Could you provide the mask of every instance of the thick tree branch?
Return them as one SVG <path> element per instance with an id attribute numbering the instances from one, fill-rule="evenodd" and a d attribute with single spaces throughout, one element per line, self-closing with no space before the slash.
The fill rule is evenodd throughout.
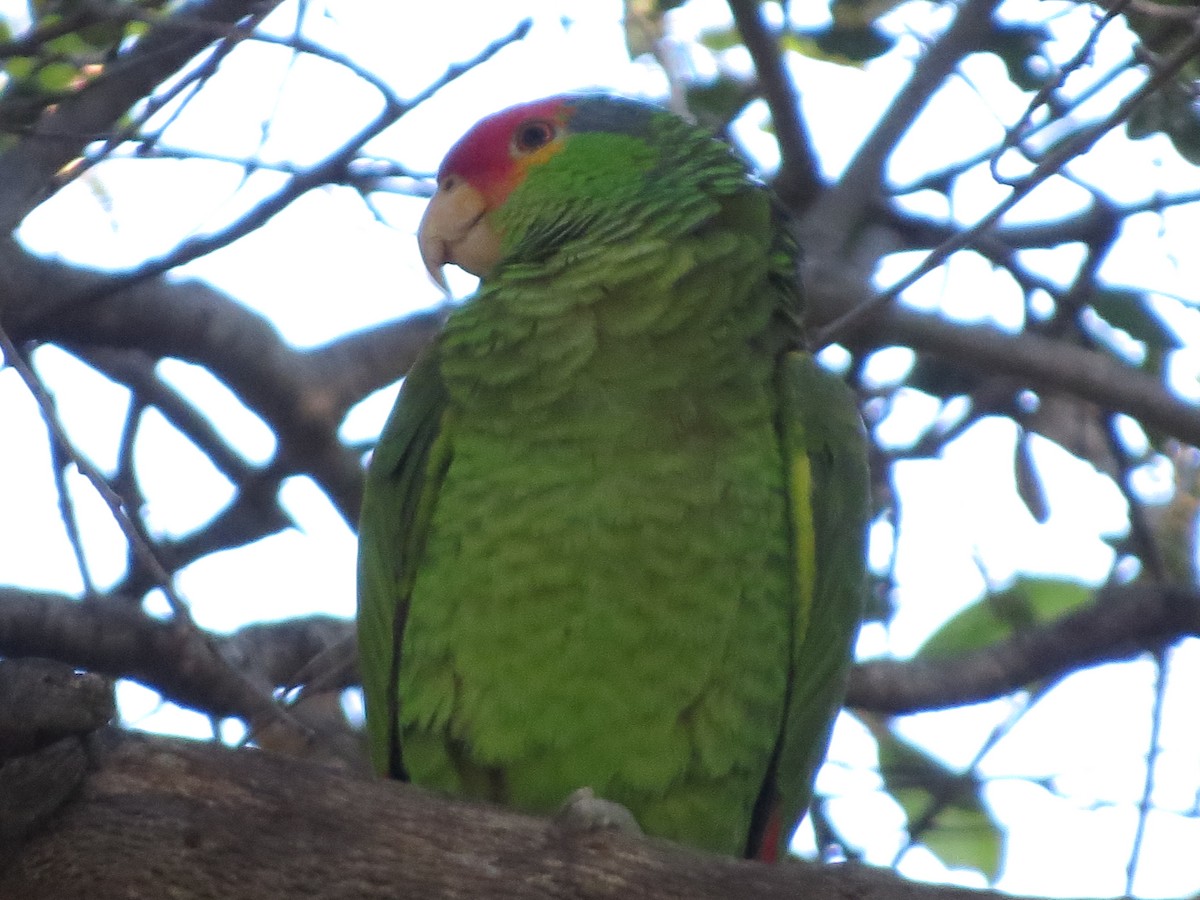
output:
<path id="1" fill-rule="evenodd" d="M 0 586 L 0 657 L 44 657 L 116 678 L 133 679 L 159 692 L 164 698 L 215 717 L 234 716 L 250 719 L 260 700 L 249 695 L 248 684 L 259 694 L 297 685 L 297 675 L 315 656 L 353 636 L 353 624 L 343 619 L 318 615 L 277 622 L 249 625 L 228 636 L 208 634 L 206 645 L 192 641 L 178 624 L 149 617 L 128 596 L 114 595 L 80 601 L 63 594 Z M 227 668 L 231 666 L 243 677 L 231 680 Z"/>
<path id="2" fill-rule="evenodd" d="M 266 753 L 105 730 L 91 739 L 91 768 L 75 798 L 22 847 L 9 867 L 0 870 L 0 895 L 35 900 L 159 898 L 167 884 L 176 900 L 211 897 L 268 899 L 301 897 L 344 898 L 448 897 L 537 898 L 544 900 L 646 900 L 665 897 L 761 899 L 803 896 L 811 900 L 993 900 L 998 894 L 911 883 L 885 872 L 857 866 L 830 867 L 799 863 L 773 866 L 702 854 L 660 841 L 625 836 L 611 831 L 573 830 L 554 821 L 439 797 L 408 785 L 359 778 L 307 762 Z"/>
<path id="3" fill-rule="evenodd" d="M 91 673 L 79 673 L 70 665 L 39 658 L 0 659 L 0 763 L 9 758 L 34 752 L 65 737 L 90 733 L 112 719 L 116 714 L 110 681 Z"/>
<path id="4" fill-rule="evenodd" d="M 236 672 L 219 652 L 219 639 L 197 640 L 197 632 L 182 623 L 165 622 L 150 618 L 138 606 L 107 597 L 77 602 L 61 595 L 0 587 L 0 654 L 7 656 L 30 656 L 54 659 L 114 677 L 127 677 L 157 689 L 166 698 L 218 717 L 237 716 L 249 722 L 264 722 L 273 716 L 264 710 L 264 697 L 269 698 L 259 680 L 251 680 Z"/>

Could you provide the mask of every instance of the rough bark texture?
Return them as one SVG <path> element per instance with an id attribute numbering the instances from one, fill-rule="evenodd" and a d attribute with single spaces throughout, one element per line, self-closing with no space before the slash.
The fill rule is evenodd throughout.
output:
<path id="1" fill-rule="evenodd" d="M 767 898 L 803 896 L 817 900 L 919 897 L 942 900 L 987 900 L 985 893 L 906 883 L 888 874 L 856 867 L 825 867 L 803 864 L 772 866 L 694 853 L 665 843 L 609 832 L 569 830 L 558 823 L 445 799 L 406 785 L 365 779 L 327 767 L 268 753 L 109 730 L 87 739 L 91 768 L 75 795 L 20 846 L 0 874 L 0 897 L 39 900 L 169 898 L 398 898 L 484 897 L 505 898 Z"/>

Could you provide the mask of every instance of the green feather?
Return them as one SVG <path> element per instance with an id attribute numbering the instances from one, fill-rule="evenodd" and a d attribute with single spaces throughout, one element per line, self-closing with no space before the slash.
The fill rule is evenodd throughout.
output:
<path id="1" fill-rule="evenodd" d="M 409 376 L 369 469 L 361 527 L 359 636 L 369 739 L 376 768 L 434 788 L 546 812 L 582 785 L 629 807 L 646 831 L 727 854 L 757 851 L 769 808 L 777 806 L 789 825 L 803 814 L 839 703 L 861 603 L 867 497 L 862 430 L 847 390 L 798 351 L 792 253 L 763 190 L 724 146 L 670 114 L 611 98 L 577 99 L 566 149 L 531 171 L 497 214 L 506 235 L 503 258 Z"/>

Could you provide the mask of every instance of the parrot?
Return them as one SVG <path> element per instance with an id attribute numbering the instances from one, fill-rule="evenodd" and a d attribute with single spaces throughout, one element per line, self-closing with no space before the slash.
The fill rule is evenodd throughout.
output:
<path id="1" fill-rule="evenodd" d="M 804 350 L 796 245 L 769 191 L 728 144 L 673 113 L 641 100 L 581 92 L 522 103 L 479 120 L 446 154 L 416 236 L 425 267 L 443 288 L 447 264 L 479 276 L 474 295 L 452 306 L 438 335 L 411 366 L 367 465 L 359 530 L 357 631 L 368 750 L 376 772 L 442 792 L 538 814 L 551 814 L 581 787 L 630 811 L 643 832 L 710 852 L 768 860 L 780 858 L 805 813 L 842 699 L 865 595 L 865 541 L 870 512 L 865 431 L 850 388 Z"/>

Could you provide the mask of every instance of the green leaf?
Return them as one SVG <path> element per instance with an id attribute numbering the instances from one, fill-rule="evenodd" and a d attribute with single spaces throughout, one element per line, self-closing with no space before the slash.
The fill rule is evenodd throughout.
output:
<path id="1" fill-rule="evenodd" d="M 121 22 L 106 21 L 82 28 L 77 32 L 84 45 L 90 49 L 92 53 L 106 53 L 117 47 L 125 35 L 126 29 L 126 24 Z"/>
<path id="2" fill-rule="evenodd" d="M 699 37 L 700 44 L 713 52 L 720 52 L 741 46 L 743 42 L 740 32 L 734 27 L 707 30 L 701 33 Z"/>
<path id="3" fill-rule="evenodd" d="M 874 25 L 842 26 L 835 24 L 812 29 L 792 29 L 782 34 L 781 43 L 784 49 L 794 51 L 808 57 L 847 66 L 860 67 L 864 62 L 878 57 L 889 51 L 895 45 L 895 40 L 891 35 Z"/>
<path id="4" fill-rule="evenodd" d="M 947 621 L 923 644 L 914 658 L 927 659 L 950 656 L 986 647 L 1008 638 L 1016 631 L 1052 621 L 1088 602 L 1093 596 L 1094 588 L 1075 581 L 1050 578 L 1021 577 L 1005 590 L 985 595 Z"/>
<path id="5" fill-rule="evenodd" d="M 817 45 L 824 52 L 831 56 L 858 63 L 879 57 L 891 50 L 895 43 L 895 38 L 873 25 L 846 27 L 836 25 L 815 38 Z"/>
<path id="6" fill-rule="evenodd" d="M 14 56 L 8 60 L 5 70 L 10 77 L 15 81 L 22 81 L 31 76 L 34 70 L 36 63 L 35 58 L 24 56 Z"/>
<path id="7" fill-rule="evenodd" d="M 916 804 L 922 801 L 920 794 L 928 795 L 932 793 L 949 796 L 965 788 L 970 794 L 974 789 L 969 775 L 964 783 L 964 777 L 910 743 L 900 738 L 891 730 L 871 729 L 877 742 L 880 773 L 888 790 L 911 818 L 919 816 L 924 808 Z"/>
<path id="8" fill-rule="evenodd" d="M 920 841 L 948 867 L 965 867 L 983 872 L 990 882 L 995 880 L 999 873 L 1002 854 L 1002 844 L 1000 830 L 983 809 L 967 809 L 953 805 L 937 812 L 934 825 L 920 834 Z"/>
<path id="9" fill-rule="evenodd" d="M 1186 118 L 1174 124 L 1168 135 L 1174 147 L 1183 159 L 1194 165 L 1200 165 L 1200 111 L 1189 105 Z"/>
<path id="10" fill-rule="evenodd" d="M 45 92 L 54 94 L 67 92 L 79 75 L 79 71 L 75 66 L 65 63 L 54 62 L 46 65 L 37 70 L 36 79 L 39 86 Z"/>
<path id="11" fill-rule="evenodd" d="M 1163 133 L 1169 138 L 1179 155 L 1194 165 L 1200 165 L 1200 110 L 1193 100 L 1190 86 L 1172 83 L 1163 86 L 1160 90 L 1148 96 L 1134 111 L 1126 123 L 1126 133 L 1132 139 L 1141 139 L 1156 133 Z"/>
<path id="12" fill-rule="evenodd" d="M 995 54 L 1005 65 L 1010 80 L 1024 91 L 1034 91 L 1040 88 L 1045 80 L 1045 73 L 1034 63 L 1041 55 L 1043 46 L 1050 38 L 1050 32 L 1042 25 L 1021 23 L 994 24 L 992 32 L 980 49 Z"/>
<path id="13" fill-rule="evenodd" d="M 906 380 L 907 386 L 942 399 L 970 394 L 979 386 L 982 377 L 961 364 L 949 362 L 938 357 L 927 354 L 923 354 L 918 356 Z"/>
<path id="14" fill-rule="evenodd" d="M 1032 456 L 1029 433 L 1022 427 L 1016 443 L 1014 464 L 1017 493 L 1031 515 L 1040 524 L 1044 524 L 1049 518 L 1049 508 L 1042 479 Z"/>
<path id="15" fill-rule="evenodd" d="M 753 90 L 736 78 L 726 75 L 722 75 L 713 80 L 702 84 L 689 84 L 686 90 L 686 105 L 700 123 L 715 130 L 722 129 L 737 117 L 754 97 Z"/>
<path id="16" fill-rule="evenodd" d="M 49 56 L 72 57 L 88 54 L 92 49 L 77 32 L 68 32 L 47 42 L 44 47 Z"/>
<path id="17" fill-rule="evenodd" d="M 978 869 L 992 881 L 998 876 L 1002 854 L 1002 838 L 998 826 L 991 818 L 981 798 L 982 781 L 972 772 L 957 773 L 892 732 L 872 729 L 877 739 L 880 772 L 887 790 L 906 813 L 911 839 L 926 846 L 947 866 Z"/>
<path id="18" fill-rule="evenodd" d="M 1089 300 L 1094 312 L 1112 326 L 1126 332 L 1133 338 L 1144 343 L 1149 347 L 1164 350 L 1177 349 L 1183 346 L 1178 336 L 1160 319 L 1146 295 L 1138 291 L 1122 288 L 1105 288 L 1096 292 Z"/>

